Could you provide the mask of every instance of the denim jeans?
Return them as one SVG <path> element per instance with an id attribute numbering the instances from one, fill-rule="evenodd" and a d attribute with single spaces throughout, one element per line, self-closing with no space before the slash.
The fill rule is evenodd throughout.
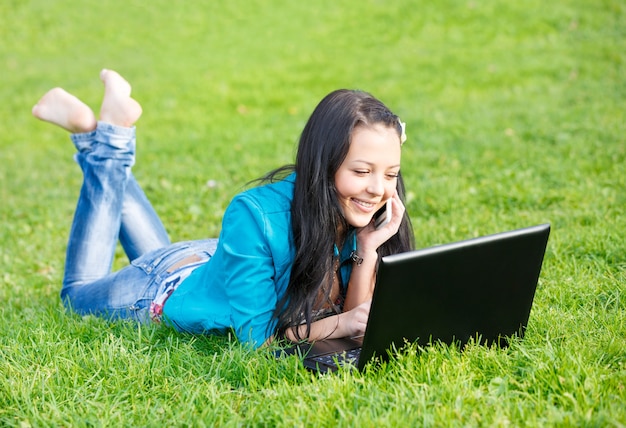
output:
<path id="1" fill-rule="evenodd" d="M 191 255 L 195 255 L 205 262 L 215 252 L 216 240 L 212 239 L 171 244 L 163 225 L 132 173 L 131 169 L 135 161 L 135 128 L 125 128 L 99 122 L 96 130 L 89 133 L 73 134 L 71 138 L 78 151 L 74 157 L 83 172 L 83 181 L 69 237 L 61 298 L 68 309 L 84 315 L 91 314 L 114 318 L 128 318 L 143 322 L 150 320 L 148 312 L 150 304 L 165 285 L 163 280 L 173 272 L 167 272 L 171 266 Z M 118 239 L 130 261 L 130 265 L 116 272 L 110 273 Z"/>

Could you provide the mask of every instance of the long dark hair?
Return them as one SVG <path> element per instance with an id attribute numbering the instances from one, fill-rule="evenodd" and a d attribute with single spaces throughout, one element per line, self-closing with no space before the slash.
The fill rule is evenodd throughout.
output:
<path id="1" fill-rule="evenodd" d="M 310 332 L 314 307 L 321 290 L 330 293 L 333 277 L 333 246 L 336 241 L 338 230 L 348 231 L 350 227 L 343 215 L 337 199 L 334 177 L 348 153 L 352 132 L 356 126 L 370 126 L 381 124 L 396 129 L 400 138 L 402 131 L 399 119 L 380 101 L 367 92 L 341 89 L 328 94 L 316 107 L 304 128 L 299 141 L 295 165 L 283 167 L 265 177 L 271 180 L 275 175 L 292 170 L 296 172 L 294 196 L 291 207 L 291 217 L 295 255 L 288 286 L 284 297 L 278 303 L 275 314 L 278 321 L 276 334 L 281 338 L 288 329 L 306 323 L 306 337 Z M 409 216 L 405 213 L 399 232 L 378 248 L 378 257 L 414 249 L 414 238 Z M 397 181 L 397 190 L 401 200 L 405 201 L 405 188 L 401 174 Z M 296 337 L 299 329 L 295 329 Z"/>

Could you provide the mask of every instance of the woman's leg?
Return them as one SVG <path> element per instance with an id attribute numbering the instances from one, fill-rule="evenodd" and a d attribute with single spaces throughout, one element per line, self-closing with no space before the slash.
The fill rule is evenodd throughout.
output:
<path id="1" fill-rule="evenodd" d="M 105 85 L 105 94 L 98 123 L 89 108 L 78 99 L 59 88 L 53 89 L 32 109 L 35 117 L 55 124 L 73 133 L 72 139 L 78 150 L 75 157 L 85 174 L 68 244 L 65 277 L 61 296 L 64 303 L 79 314 L 91 314 L 117 318 L 130 318 L 139 321 L 148 321 L 150 304 L 159 293 L 163 293 L 171 277 L 190 263 L 204 263 L 211 257 L 216 248 L 216 240 L 185 242 L 169 245 L 169 239 L 160 221 L 131 172 L 135 157 L 135 132 L 131 127 L 141 114 L 141 108 L 130 96 L 130 85 L 115 72 L 103 71 L 101 77 Z M 109 273 L 118 237 L 133 263 L 115 273 Z"/>
<path id="2" fill-rule="evenodd" d="M 55 124 L 74 133 L 72 139 L 78 150 L 75 158 L 83 170 L 84 178 L 68 244 L 64 285 L 61 295 L 72 300 L 70 304 L 80 306 L 79 312 L 98 312 L 103 308 L 110 308 L 110 302 L 102 301 L 108 297 L 116 301 L 121 300 L 107 287 L 117 288 L 121 287 L 119 274 L 109 274 L 117 241 L 120 237 L 131 260 L 146 252 L 169 245 L 169 240 L 161 223 L 130 171 L 134 161 L 135 137 L 134 128 L 129 128 L 141 115 L 141 107 L 130 96 L 130 85 L 114 71 L 103 71 L 101 77 L 105 85 L 105 94 L 100 115 L 101 121 L 96 126 L 95 117 L 89 108 L 78 99 L 59 88 L 54 89 L 44 96 L 32 110 L 35 117 Z M 132 289 L 122 292 L 132 300 Z"/>
<path id="3" fill-rule="evenodd" d="M 118 236 L 130 262 L 145 253 L 170 245 L 170 241 L 162 222 L 129 169 L 122 206 L 120 230 Z M 101 108 L 100 115 L 100 121 L 131 128 L 142 113 L 140 105 L 131 96 L 131 85 L 117 73 L 110 70 L 103 70 L 100 76 L 105 85 L 105 94 Z"/>
<path id="4" fill-rule="evenodd" d="M 135 140 L 133 128 L 121 127 L 99 121 L 96 130 L 91 133 L 73 134 L 72 139 L 77 147 L 85 146 L 93 140 L 90 150 L 81 150 L 74 157 L 82 169 L 84 177 L 75 212 L 67 248 L 64 282 L 64 288 L 84 285 L 104 277 L 110 273 L 114 255 L 120 231 L 123 203 L 130 171 L 135 159 Z"/>
<path id="5" fill-rule="evenodd" d="M 131 261 L 149 252 L 166 246 L 170 244 L 170 239 L 158 215 L 147 198 L 142 189 L 131 172 L 127 182 L 126 189 L 123 201 L 121 226 L 119 236 L 120 241 L 130 262 Z"/>
<path id="6" fill-rule="evenodd" d="M 131 172 L 128 178 L 122 206 L 122 213 L 119 239 L 129 259 L 133 260 L 143 254 L 168 245 L 170 241 L 166 231 L 158 216 Z M 53 123 L 75 134 L 88 134 L 71 137 L 79 153 L 92 152 L 95 139 L 96 119 L 91 109 L 77 98 L 60 88 L 54 88 L 44 95 L 33 109 L 33 115 L 39 119 Z M 108 76 L 109 80 L 115 80 L 108 91 L 110 96 L 103 101 L 101 119 L 126 121 L 126 117 L 112 118 L 107 110 L 112 107 L 117 113 L 115 102 L 121 97 L 130 98 L 130 85 L 113 71 L 103 71 L 100 77 Z M 137 108 L 133 109 L 134 100 L 131 101 L 130 116 L 137 115 Z"/>
<path id="7" fill-rule="evenodd" d="M 170 241 L 166 231 L 160 219 L 130 170 L 129 170 L 122 204 L 121 223 L 118 237 L 130 261 L 146 253 L 169 245 Z M 117 73 L 110 70 L 103 70 L 100 76 L 105 85 L 105 94 L 101 108 L 100 115 L 101 121 L 127 127 L 132 127 L 142 112 L 140 105 L 131 97 L 131 85 Z"/>

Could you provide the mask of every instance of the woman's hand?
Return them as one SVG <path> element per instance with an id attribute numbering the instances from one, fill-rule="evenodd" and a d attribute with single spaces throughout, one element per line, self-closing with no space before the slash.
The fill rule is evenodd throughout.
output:
<path id="1" fill-rule="evenodd" d="M 361 252 L 364 255 L 374 254 L 381 245 L 398 232 L 400 226 L 405 212 L 405 207 L 396 191 L 390 199 L 392 209 L 391 220 L 385 225 L 376 230 L 375 225 L 375 218 L 366 226 L 362 228 L 357 232 L 357 237 L 359 254 L 362 258 Z"/>
<path id="2" fill-rule="evenodd" d="M 339 314 L 339 328 L 341 336 L 339 337 L 352 337 L 364 335 L 369 315 L 371 303 L 371 299 L 365 302 L 348 311 Z"/>
<path id="3" fill-rule="evenodd" d="M 327 317 L 312 323 L 308 337 L 306 337 L 306 325 L 303 324 L 297 327 L 298 331 L 298 337 L 293 329 L 286 330 L 286 337 L 290 340 L 296 342 L 301 338 L 305 338 L 309 341 L 360 336 L 364 334 L 370 310 L 371 300 L 369 300 L 348 311 L 332 316 Z"/>

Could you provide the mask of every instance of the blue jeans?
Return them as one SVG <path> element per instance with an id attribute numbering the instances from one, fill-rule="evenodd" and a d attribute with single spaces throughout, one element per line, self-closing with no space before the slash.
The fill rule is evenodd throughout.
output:
<path id="1" fill-rule="evenodd" d="M 214 239 L 171 244 L 163 225 L 132 173 L 131 169 L 135 161 L 135 128 L 125 128 L 99 122 L 95 131 L 89 133 L 73 134 L 71 138 L 78 151 L 74 157 L 83 172 L 83 181 L 69 237 L 61 297 L 66 307 L 82 315 L 91 314 L 114 318 L 128 318 L 142 322 L 149 321 L 149 305 L 159 293 L 163 291 L 165 278 L 172 274 L 170 267 L 193 255 L 197 256 L 195 260 L 207 261 L 215 251 L 216 243 Z M 130 265 L 114 273 L 110 273 L 118 239 L 130 261 Z"/>

